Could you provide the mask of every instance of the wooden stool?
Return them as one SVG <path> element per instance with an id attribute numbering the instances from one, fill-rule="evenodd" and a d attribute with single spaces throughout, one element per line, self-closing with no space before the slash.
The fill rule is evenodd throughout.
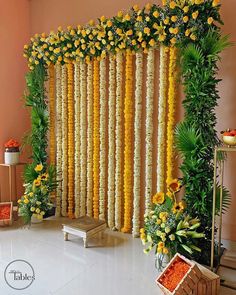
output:
<path id="1" fill-rule="evenodd" d="M 88 246 L 88 238 L 89 238 L 99 233 L 103 234 L 103 233 L 106 228 L 106 223 L 105 221 L 86 216 L 84 216 L 79 218 L 74 222 L 70 224 L 66 225 L 67 224 L 63 224 L 63 228 L 62 230 L 64 233 L 64 240 L 68 242 L 68 234 L 71 234 L 83 238 L 84 243 L 84 247 L 87 248 Z"/>

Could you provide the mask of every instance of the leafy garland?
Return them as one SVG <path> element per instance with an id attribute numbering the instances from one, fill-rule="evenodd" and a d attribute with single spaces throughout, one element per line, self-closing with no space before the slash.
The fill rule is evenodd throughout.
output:
<path id="1" fill-rule="evenodd" d="M 83 27 L 79 25 L 75 28 L 69 26 L 66 31 L 59 27 L 57 32 L 51 31 L 49 35 L 44 34 L 37 34 L 31 38 L 30 44 L 25 46 L 24 56 L 28 58 L 29 66 L 31 70 L 40 63 L 46 66 L 57 63 L 67 63 L 71 61 L 77 61 L 81 59 L 88 61 L 95 57 L 99 59 L 104 58 L 108 52 L 115 54 L 125 49 L 129 49 L 133 52 L 139 51 L 141 48 L 144 52 L 160 43 L 168 46 L 172 44 L 182 44 L 188 42 L 194 42 L 204 36 L 210 27 L 216 27 L 216 22 L 221 22 L 219 12 L 219 0 L 179 0 L 171 1 L 169 0 L 164 7 L 147 4 L 142 10 L 136 5 L 126 13 L 119 11 L 117 15 L 109 19 L 103 16 L 98 19 L 98 25 L 91 21 Z"/>

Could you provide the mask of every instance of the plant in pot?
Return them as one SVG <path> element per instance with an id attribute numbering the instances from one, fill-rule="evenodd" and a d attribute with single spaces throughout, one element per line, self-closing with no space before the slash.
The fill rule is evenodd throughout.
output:
<path id="1" fill-rule="evenodd" d="M 20 215 L 23 217 L 25 224 L 33 223 L 37 223 L 42 221 L 44 216 L 48 210 L 50 210 L 53 206 L 50 200 L 50 193 L 54 191 L 56 187 L 55 172 L 55 168 L 51 166 L 47 168 L 41 164 L 35 165 L 32 164 L 27 166 L 25 173 L 25 180 L 28 180 L 24 185 L 25 191 L 24 195 L 18 200 L 19 210 Z"/>
<path id="2" fill-rule="evenodd" d="M 19 162 L 20 149 L 20 145 L 16 140 L 10 139 L 10 140 L 6 142 L 4 146 L 5 146 L 5 151 L 4 156 L 5 164 L 10 165 L 18 164 Z"/>
<path id="3" fill-rule="evenodd" d="M 153 202 L 152 207 L 149 213 L 145 215 L 144 226 L 140 231 L 143 244 L 148 246 L 143 252 L 147 254 L 153 249 L 155 249 L 156 261 L 156 267 L 160 272 L 169 262 L 171 257 L 173 257 L 177 252 L 189 257 L 195 252 L 193 251 L 201 252 L 200 248 L 196 246 L 196 239 L 204 239 L 205 235 L 203 232 L 197 232 L 197 230 L 201 224 L 198 218 L 190 216 L 186 211 L 186 205 L 184 201 L 177 201 L 176 194 L 180 191 L 181 183 L 176 179 L 170 182 L 166 193 L 160 192 L 154 195 L 152 201 Z"/>

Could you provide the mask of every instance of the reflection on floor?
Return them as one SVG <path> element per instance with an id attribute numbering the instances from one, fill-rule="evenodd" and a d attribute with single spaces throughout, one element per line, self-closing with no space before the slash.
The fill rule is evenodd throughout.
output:
<path id="1" fill-rule="evenodd" d="M 162 294 L 155 284 L 155 279 L 158 274 L 154 266 L 154 258 L 152 254 L 148 256 L 142 253 L 143 248 L 139 239 L 133 239 L 131 235 L 114 232 L 107 230 L 103 240 L 94 238 L 89 241 L 90 248 L 84 249 L 82 239 L 71 236 L 69 241 L 65 243 L 61 229 L 61 224 L 71 222 L 67 219 L 61 218 L 59 219 L 53 218 L 50 220 L 46 220 L 41 224 L 33 225 L 30 229 L 24 228 L 16 224 L 11 227 L 0 229 L 0 294 L 7 295 L 17 294 L 28 295 L 76 295 L 80 294 L 87 295 L 114 295 L 118 294 L 127 295 L 157 295 Z M 24 259 L 31 263 L 35 271 L 36 278 L 32 285 L 24 291 L 16 291 L 12 289 L 5 283 L 4 276 L 4 271 L 8 263 L 16 259 Z M 221 295 L 236 294 L 235 292 L 228 289 L 222 288 Z"/>

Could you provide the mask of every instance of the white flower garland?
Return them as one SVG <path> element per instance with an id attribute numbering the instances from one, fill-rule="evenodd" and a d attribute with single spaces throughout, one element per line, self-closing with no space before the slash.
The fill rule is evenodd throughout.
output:
<path id="1" fill-rule="evenodd" d="M 62 84 L 61 88 L 62 92 L 62 216 L 67 216 L 67 194 L 68 176 L 67 172 L 68 172 L 67 166 L 68 166 L 67 162 L 68 156 L 67 157 L 68 143 L 68 138 L 67 113 L 68 109 L 67 104 L 67 72 L 66 65 L 63 65 L 62 67 L 61 80 Z"/>
<path id="2" fill-rule="evenodd" d="M 140 186 L 141 164 L 141 129 L 142 107 L 142 95 L 143 73 L 143 52 L 136 52 L 136 74 L 135 79 L 136 83 L 135 96 L 135 110 L 134 133 L 134 186 L 133 191 L 134 195 L 133 208 L 133 226 L 132 233 L 134 237 L 139 237 L 140 221 L 140 205 L 141 191 Z"/>
<path id="3" fill-rule="evenodd" d="M 116 152 L 115 157 L 116 161 L 115 178 L 115 228 L 120 231 L 121 227 L 121 207 L 122 187 L 122 180 L 123 176 L 122 171 L 122 142 L 123 138 L 122 131 L 123 108 L 122 91 L 123 69 L 123 58 L 122 53 L 118 53 L 116 59 L 116 142 Z"/>
<path id="4" fill-rule="evenodd" d="M 81 135 L 80 144 L 80 153 L 81 157 L 80 168 L 80 216 L 84 216 L 86 213 L 86 188 L 87 166 L 87 138 L 86 129 L 87 123 L 86 104 L 86 64 L 84 61 L 80 63 L 80 91 L 81 95 L 80 112 L 80 137 Z"/>
<path id="5" fill-rule="evenodd" d="M 157 151 L 157 192 L 163 192 L 165 188 L 165 150 L 166 122 L 166 116 L 167 94 L 167 86 L 168 80 L 167 71 L 168 71 L 167 67 L 168 53 L 169 49 L 162 44 L 160 47 L 160 61 L 159 90 L 159 94 L 158 117 L 158 128 Z"/>
<path id="6" fill-rule="evenodd" d="M 106 186 L 106 180 L 105 182 L 106 176 L 106 59 L 102 59 L 100 62 L 100 179 L 99 184 L 100 182 L 99 193 L 99 218 L 103 220 L 105 219 L 105 208 Z"/>
<path id="7" fill-rule="evenodd" d="M 92 217 L 93 213 L 93 86 L 92 67 L 92 63 L 87 64 L 87 215 L 91 217 Z"/>
<path id="8" fill-rule="evenodd" d="M 56 121 L 56 171 L 58 183 L 56 191 L 56 215 L 58 218 L 61 214 L 61 201 L 62 185 L 61 181 L 62 177 L 62 116 L 62 95 L 61 74 L 61 65 L 57 63 L 56 68 Z"/>
<path id="9" fill-rule="evenodd" d="M 114 220 L 115 198 L 115 94 L 116 96 L 115 87 L 115 59 L 111 54 L 109 57 L 109 90 L 108 111 L 109 115 L 108 124 L 108 224 L 109 228 L 113 229 L 115 225 Z"/>
<path id="10" fill-rule="evenodd" d="M 145 140 L 146 144 L 146 148 L 145 171 L 145 184 L 146 182 L 145 191 L 145 213 L 149 212 L 152 193 L 152 157 L 153 141 L 152 143 L 153 135 L 153 107 L 154 85 L 154 51 L 153 49 L 149 49 L 147 55 L 147 75 L 146 86 L 147 92 L 146 97 L 146 136 Z"/>
<path id="11" fill-rule="evenodd" d="M 80 102 L 81 98 L 80 91 L 80 63 L 76 61 L 74 68 L 74 88 L 75 108 L 75 216 L 77 219 L 80 215 Z"/>

